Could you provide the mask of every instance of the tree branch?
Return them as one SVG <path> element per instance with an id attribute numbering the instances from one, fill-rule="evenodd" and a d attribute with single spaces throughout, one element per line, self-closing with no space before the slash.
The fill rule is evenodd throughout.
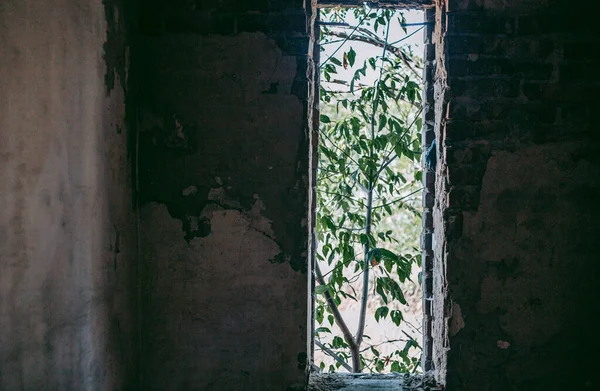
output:
<path id="1" fill-rule="evenodd" d="M 334 79 L 327 82 L 325 83 L 340 84 L 338 85 L 348 86 L 348 88 L 350 84 L 347 81 L 338 79 Z M 410 104 L 418 109 L 422 107 L 419 103 L 415 102 L 411 102 L 407 100 L 401 98 L 397 99 L 400 100 L 406 103 Z M 357 88 L 356 86 L 353 91 L 359 91 L 365 88 L 367 88 L 370 86 L 359 83 Z M 329 90 L 326 92 L 333 93 L 350 93 L 350 91 L 333 91 Z M 390 90 L 393 92 L 397 92 L 397 90 Z"/>
<path id="2" fill-rule="evenodd" d="M 384 208 L 382 207 L 388 206 L 400 201 L 413 195 L 423 190 L 423 188 L 417 189 L 419 190 L 414 191 L 407 195 L 394 200 L 384 204 L 373 207 L 373 209 Z"/>
<path id="3" fill-rule="evenodd" d="M 402 342 L 406 342 L 409 340 L 403 339 L 392 339 L 376 344 L 371 344 L 367 347 L 361 350 L 361 353 L 368 350 L 372 347 L 380 346 L 387 343 Z M 414 340 L 414 338 L 410 338 L 410 340 Z"/>
<path id="4" fill-rule="evenodd" d="M 316 190 L 320 193 L 337 196 L 339 196 L 343 198 L 345 198 L 354 202 L 355 202 L 361 206 L 365 206 L 363 202 L 361 201 L 346 195 L 338 193 L 323 191 L 325 190 Z"/>
<path id="5" fill-rule="evenodd" d="M 350 154 L 338 147 L 328 135 L 323 132 L 319 132 L 319 134 L 325 137 L 332 145 L 334 147 L 344 154 L 347 157 L 354 163 L 358 166 L 360 166 L 357 161 L 353 159 Z"/>
<path id="6" fill-rule="evenodd" d="M 326 283 L 321 272 L 318 262 L 315 262 L 315 271 L 317 279 L 320 285 L 326 286 L 328 288 L 324 293 L 325 298 L 330 309 L 338 326 L 341 330 L 345 340 L 349 344 L 351 349 L 356 349 L 356 343 L 337 306 L 331 295 L 329 288 Z"/>
<path id="7" fill-rule="evenodd" d="M 330 31 L 328 34 L 349 40 L 354 41 L 361 42 L 373 45 L 379 47 L 384 48 L 384 46 L 404 63 L 407 68 L 421 81 L 423 77 L 410 65 L 409 61 L 412 61 L 404 52 L 402 49 L 397 47 L 386 44 L 381 40 L 369 37 L 357 35 L 348 35 L 347 33 L 343 32 Z"/>
<path id="8" fill-rule="evenodd" d="M 402 140 L 402 137 L 414 125 L 421 114 L 422 110 L 422 108 L 421 108 L 416 115 L 414 119 L 411 124 L 407 127 L 406 131 L 401 134 L 398 141 L 386 156 L 384 160 L 387 160 L 380 168 L 376 174 L 375 176 L 378 177 L 381 172 L 392 162 L 399 156 L 397 155 L 390 159 L 389 157 L 391 154 L 395 149 L 397 145 L 399 145 Z"/>
<path id="9" fill-rule="evenodd" d="M 333 351 L 317 340 L 315 338 L 315 344 L 336 361 L 341 364 L 344 368 L 350 372 L 352 372 L 352 368 L 340 357 Z"/>

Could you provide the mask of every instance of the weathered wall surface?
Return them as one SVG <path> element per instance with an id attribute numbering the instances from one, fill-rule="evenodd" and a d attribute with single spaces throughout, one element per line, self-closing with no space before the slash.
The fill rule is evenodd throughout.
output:
<path id="1" fill-rule="evenodd" d="M 135 229 L 126 146 L 127 129 L 124 125 L 124 56 L 122 15 L 116 6 L 97 2 L 8 0 L 0 3 L 0 225 L 0 390 L 103 390 L 126 389 L 133 379 L 135 359 L 134 307 L 131 292 L 134 283 Z"/>
<path id="2" fill-rule="evenodd" d="M 513 390 L 598 389 L 595 353 L 600 348 L 597 336 L 598 303 L 597 282 L 600 276 L 597 240 L 599 229 L 600 164 L 597 137 L 598 82 L 597 29 L 586 10 L 556 1 L 464 1 L 450 1 L 438 7 L 438 69 L 437 76 L 439 163 L 437 174 L 435 224 L 436 232 L 434 288 L 434 332 L 447 331 L 448 339 L 437 339 L 433 355 L 440 380 L 446 378 L 448 390 Z"/>
<path id="3" fill-rule="evenodd" d="M 139 160 L 141 215 L 143 340 L 143 389 L 254 390 L 281 390 L 304 381 L 306 368 L 308 139 L 306 132 L 308 37 L 306 31 L 307 16 L 299 1 L 240 2 L 155 2 L 142 7 L 143 44 L 133 61 L 139 74 Z"/>

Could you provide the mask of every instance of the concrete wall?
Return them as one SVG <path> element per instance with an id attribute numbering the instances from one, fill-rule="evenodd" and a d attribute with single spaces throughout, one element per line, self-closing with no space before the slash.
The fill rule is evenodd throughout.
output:
<path id="1" fill-rule="evenodd" d="M 130 169 L 126 149 L 127 129 L 124 124 L 124 55 L 122 15 L 116 6 L 97 2 L 57 0 L 45 1 L 5 1 L 0 2 L 0 212 L 0 390 L 99 390 L 126 389 L 134 379 L 135 309 L 132 293 L 135 289 L 135 220 L 133 216 Z"/>
<path id="2" fill-rule="evenodd" d="M 307 175 L 308 171 L 307 102 L 307 16 L 300 2 L 288 1 L 244 2 L 154 2 L 147 3 L 141 8 L 142 44 L 135 56 L 133 72 L 139 72 L 138 116 L 140 137 L 139 158 L 141 215 L 143 340 L 143 376 L 141 386 L 144 390 L 182 389 L 215 390 L 281 390 L 304 382 L 307 353 Z"/>
<path id="3" fill-rule="evenodd" d="M 597 76 L 599 42 L 596 24 L 584 7 L 557 1 L 521 1 L 464 0 L 437 3 L 437 73 L 436 78 L 438 161 L 434 223 L 436 229 L 434 275 L 434 361 L 439 379 L 447 383 L 449 390 L 579 390 L 600 388 L 595 372 L 596 354 L 599 348 L 596 321 L 600 314 L 596 284 L 600 275 L 597 241 L 600 225 L 598 202 L 600 194 L 600 171 L 597 110 L 599 86 Z"/>

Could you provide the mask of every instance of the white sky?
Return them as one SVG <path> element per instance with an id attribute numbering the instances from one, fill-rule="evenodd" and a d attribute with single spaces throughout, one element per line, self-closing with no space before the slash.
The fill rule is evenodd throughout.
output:
<path id="1" fill-rule="evenodd" d="M 353 69 L 349 67 L 345 70 L 341 67 L 337 67 L 338 74 L 333 77 L 337 79 L 349 80 L 356 69 L 361 67 L 364 61 L 370 57 L 379 56 L 382 54 L 382 48 L 378 48 L 368 44 L 359 42 L 347 41 L 335 55 L 336 58 L 341 59 L 344 52 L 349 50 L 350 46 L 356 51 L 356 62 Z M 406 26 L 407 33 L 402 29 L 396 17 L 390 28 L 390 32 L 388 42 L 394 42 L 405 37 L 424 26 Z M 411 45 L 414 53 L 420 57 L 422 57 L 424 34 L 423 29 L 401 43 L 401 45 Z M 408 10 L 403 12 L 407 24 L 424 22 L 424 15 L 423 11 L 415 10 Z M 321 61 L 325 61 L 341 44 L 341 42 L 324 45 L 325 50 L 321 54 Z M 367 76 L 362 81 L 367 84 L 372 84 L 375 80 L 377 73 L 372 71 L 368 65 Z M 348 11 L 346 19 L 346 23 L 355 26 L 358 22 L 351 11 Z M 377 33 L 380 37 L 385 38 L 386 26 L 380 26 Z M 337 31 L 351 32 L 352 28 L 336 28 Z M 367 27 L 364 22 L 361 27 L 368 28 L 373 31 L 373 25 Z M 321 80 L 325 85 L 325 79 Z"/>

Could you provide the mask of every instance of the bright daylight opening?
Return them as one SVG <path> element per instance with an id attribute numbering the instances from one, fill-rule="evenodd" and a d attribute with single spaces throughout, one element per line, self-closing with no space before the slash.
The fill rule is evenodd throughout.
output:
<path id="1" fill-rule="evenodd" d="M 422 338 L 421 252 L 419 240 L 422 231 L 421 216 L 422 177 L 421 154 L 423 51 L 423 31 L 425 27 L 423 11 L 409 11 L 386 8 L 374 9 L 365 6 L 357 8 L 328 8 L 320 10 L 320 115 L 317 190 L 314 364 L 322 372 L 421 372 Z"/>

